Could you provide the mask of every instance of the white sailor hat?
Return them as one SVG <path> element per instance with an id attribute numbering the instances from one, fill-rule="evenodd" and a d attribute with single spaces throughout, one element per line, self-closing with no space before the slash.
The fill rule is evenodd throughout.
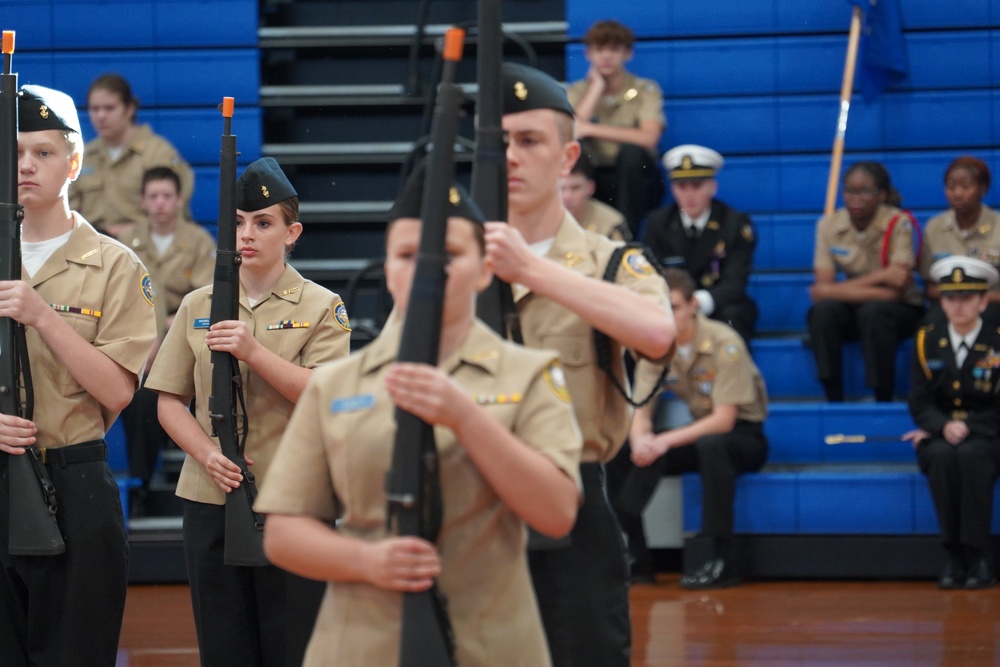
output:
<path id="1" fill-rule="evenodd" d="M 712 178 L 723 166 L 724 160 L 721 154 L 707 147 L 691 144 L 684 144 L 670 149 L 663 157 L 663 164 L 667 171 L 671 180 Z"/>
<path id="2" fill-rule="evenodd" d="M 995 267 L 984 261 L 966 256 L 952 255 L 936 261 L 930 268 L 930 277 L 938 283 L 941 294 L 961 292 L 984 292 L 997 285 L 1000 280 L 1000 274 Z"/>

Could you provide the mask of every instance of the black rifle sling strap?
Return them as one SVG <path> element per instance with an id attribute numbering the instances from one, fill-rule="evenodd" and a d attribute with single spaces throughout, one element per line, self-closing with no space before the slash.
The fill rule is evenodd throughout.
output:
<path id="1" fill-rule="evenodd" d="M 668 366 L 664 365 L 659 377 L 650 390 L 649 394 L 640 401 L 636 401 L 615 374 L 612 368 L 611 342 L 608 336 L 595 328 L 593 334 L 596 360 L 599 368 L 605 373 L 622 396 L 634 407 L 641 407 L 647 404 L 657 395 L 659 388 L 668 372 Z M 652 256 L 652 252 L 643 244 L 635 242 L 630 242 L 617 247 L 611 256 L 606 266 L 602 279 L 608 282 L 615 282 L 619 267 L 626 253 L 631 250 L 638 249 L 654 269 L 662 275 L 658 261 Z"/>

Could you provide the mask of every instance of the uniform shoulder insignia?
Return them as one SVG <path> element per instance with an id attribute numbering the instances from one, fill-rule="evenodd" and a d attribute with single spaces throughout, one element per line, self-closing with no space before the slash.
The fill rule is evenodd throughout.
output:
<path id="1" fill-rule="evenodd" d="M 947 338 L 940 338 L 938 344 L 941 349 L 948 347 L 949 343 L 949 342 Z"/>
<path id="2" fill-rule="evenodd" d="M 656 271 L 647 259 L 641 248 L 630 248 L 622 255 L 621 266 L 629 273 L 638 278 L 646 278 L 654 275 Z"/>
<path id="3" fill-rule="evenodd" d="M 709 220 L 706 225 L 706 228 L 712 230 L 717 230 L 721 228 L 720 223 L 714 220 Z"/>
<path id="4" fill-rule="evenodd" d="M 753 242 L 754 238 L 752 227 L 748 224 L 744 224 L 741 229 L 741 234 L 747 242 Z"/>
<path id="5" fill-rule="evenodd" d="M 148 273 L 144 273 L 140 279 L 140 290 L 143 297 L 151 307 L 154 305 L 154 298 L 155 294 L 150 276 Z"/>
<path id="6" fill-rule="evenodd" d="M 336 323 L 345 331 L 351 332 L 352 330 L 345 304 L 341 301 L 333 308 L 333 313 Z"/>
<path id="7" fill-rule="evenodd" d="M 734 343 L 730 343 L 723 348 L 721 357 L 725 360 L 730 361 L 739 361 L 742 357 L 742 353 L 738 344 Z"/>
<path id="8" fill-rule="evenodd" d="M 558 361 L 552 361 L 543 372 L 543 376 L 547 385 L 560 400 L 567 403 L 571 402 L 571 399 L 566 382 L 564 373 L 562 368 Z"/>

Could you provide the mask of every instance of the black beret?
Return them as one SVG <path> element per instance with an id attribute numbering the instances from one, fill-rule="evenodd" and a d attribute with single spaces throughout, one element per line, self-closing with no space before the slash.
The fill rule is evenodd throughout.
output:
<path id="1" fill-rule="evenodd" d="M 565 88 L 551 76 L 537 69 L 513 63 L 502 64 L 503 114 L 517 113 L 537 109 L 552 109 L 574 116 L 573 108 L 569 102 Z"/>
<path id="2" fill-rule="evenodd" d="M 412 218 L 421 219 L 422 202 L 426 170 L 426 162 L 419 164 L 407 180 L 402 193 L 397 199 L 389 213 L 389 222 L 402 218 Z M 454 182 L 449 189 L 448 201 L 450 205 L 447 209 L 448 216 L 465 218 L 476 224 L 483 224 L 485 219 L 477 204 L 475 203 L 461 184 Z"/>
<path id="3" fill-rule="evenodd" d="M 239 178 L 237 182 L 236 193 L 236 205 L 239 210 L 250 212 L 260 210 L 294 197 L 297 197 L 297 193 L 281 169 L 276 160 L 269 157 L 264 157 L 250 164 Z"/>
<path id="4" fill-rule="evenodd" d="M 72 98 L 63 92 L 37 85 L 23 85 L 18 98 L 19 132 L 30 132 L 52 130 L 71 131 L 81 134 L 81 129 L 78 114 Z"/>

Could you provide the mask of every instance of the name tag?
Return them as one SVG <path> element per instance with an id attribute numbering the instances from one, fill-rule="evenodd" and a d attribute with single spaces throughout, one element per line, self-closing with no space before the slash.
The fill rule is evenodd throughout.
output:
<path id="1" fill-rule="evenodd" d="M 333 400 L 330 409 L 331 414 L 335 414 L 369 409 L 373 407 L 375 403 L 375 399 L 373 394 L 362 394 Z"/>
<path id="2" fill-rule="evenodd" d="M 834 255 L 843 257 L 849 255 L 850 251 L 846 248 L 838 247 L 831 247 L 830 252 Z"/>
<path id="3" fill-rule="evenodd" d="M 195 318 L 193 325 L 193 329 L 206 329 L 210 328 L 210 318 Z"/>

